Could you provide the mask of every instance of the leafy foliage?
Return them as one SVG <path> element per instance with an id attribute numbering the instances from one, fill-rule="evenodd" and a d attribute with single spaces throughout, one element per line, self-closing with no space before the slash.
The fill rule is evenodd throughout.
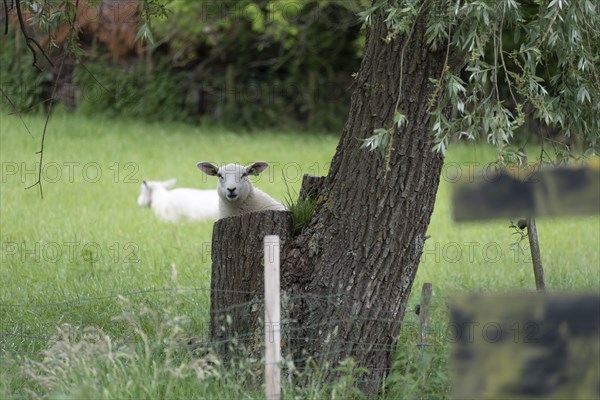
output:
<path id="1" fill-rule="evenodd" d="M 393 135 L 395 129 L 399 129 L 406 124 L 407 120 L 406 115 L 399 110 L 396 110 L 394 116 L 394 126 L 388 129 L 378 128 L 374 129 L 374 135 L 363 140 L 362 148 L 366 148 L 371 152 L 378 149 L 382 158 L 385 163 L 385 167 L 386 175 L 391 169 L 390 162 L 392 150 L 394 150 L 393 145 Z"/>
<path id="2" fill-rule="evenodd" d="M 586 145 L 598 152 L 600 133 L 600 76 L 597 66 L 600 60 L 600 12 L 594 2 L 587 0 L 520 1 L 514 0 L 493 1 L 485 0 L 455 1 L 441 0 L 430 4 L 427 16 L 426 42 L 434 50 L 446 47 L 448 56 L 461 57 L 466 66 L 462 75 L 445 68 L 440 78 L 432 77 L 437 89 L 430 100 L 433 133 L 436 141 L 435 150 L 445 153 L 451 136 L 456 135 L 470 139 L 482 137 L 498 148 L 501 162 L 504 150 L 527 117 L 533 117 L 550 126 L 559 128 L 566 136 L 575 135 L 585 138 Z M 423 11 L 414 0 L 386 1 L 380 0 L 361 15 L 368 24 L 375 18 L 384 18 L 390 32 L 388 38 L 410 35 L 411 22 Z M 447 108 L 451 110 L 450 118 L 445 117 Z"/>
<path id="3" fill-rule="evenodd" d="M 74 75 L 74 81 L 79 89 L 78 96 L 79 110 L 85 114 L 93 114 L 101 111 L 110 116 L 139 117 L 151 120 L 174 121 L 186 121 L 189 117 L 189 111 L 180 93 L 180 88 L 184 84 L 182 76 L 171 75 L 168 66 L 164 63 L 157 64 L 150 70 L 144 64 L 136 64 L 127 70 L 118 67 L 105 62 L 98 61 L 86 67 L 76 68 Z"/>
<path id="4" fill-rule="evenodd" d="M 5 108 L 13 113 L 16 110 L 20 112 L 33 111 L 39 110 L 42 106 L 40 99 L 44 97 L 45 89 L 51 85 L 52 79 L 52 74 L 48 72 L 44 72 L 32 67 L 30 55 L 24 44 L 14 41 L 15 32 L 11 32 L 8 40 L 3 39 L 0 43 L 0 82 L 4 94 L 0 95 L 1 99 L 0 104 L 8 106 Z"/>
<path id="5" fill-rule="evenodd" d="M 292 213 L 293 221 L 293 227 L 294 235 L 299 235 L 308 224 L 313 216 L 316 205 L 315 201 L 309 197 L 298 198 L 297 193 L 290 188 L 284 176 L 284 181 L 286 188 L 286 194 L 283 202 L 287 209 Z"/>
<path id="6" fill-rule="evenodd" d="M 533 115 L 547 124 L 560 127 L 567 136 L 574 134 L 584 137 L 588 145 L 597 150 L 600 127 L 600 82 L 596 68 L 600 51 L 600 15 L 591 1 L 572 0 L 530 3 L 506 0 L 499 3 L 480 1 L 467 2 L 455 8 L 455 17 L 447 20 L 448 30 L 452 29 L 451 45 L 465 54 L 467 78 L 466 82 L 446 70 L 441 82 L 445 95 L 437 101 L 434 121 L 439 125 L 434 133 L 439 143 L 451 132 L 456 131 L 469 138 L 476 138 L 481 135 L 501 150 L 509 143 L 517 128 L 523 124 L 525 105 L 533 107 Z M 518 48 L 506 51 L 503 44 L 504 31 L 511 31 Z M 452 119 L 446 123 L 441 117 L 441 110 L 448 106 L 452 108 Z M 503 81 L 508 87 L 509 99 L 503 98 L 500 88 Z M 432 42 L 442 39 L 433 33 L 427 40 Z M 514 106 L 511 110 L 506 103 L 510 98 Z M 548 71 L 548 66 L 556 66 L 555 71 Z"/>
<path id="7" fill-rule="evenodd" d="M 432 50 L 447 49 L 449 55 L 463 57 L 466 67 L 459 75 L 447 69 L 438 77 L 431 77 L 438 89 L 430 101 L 436 149 L 444 153 L 451 137 L 483 138 L 497 147 L 501 154 L 526 120 L 534 118 L 571 136 L 583 137 L 587 146 L 597 153 L 600 134 L 600 75 L 598 71 L 600 48 L 600 20 L 598 6 L 590 0 L 501 0 L 436 1 L 427 3 L 413 0 L 354 0 L 341 2 L 333 0 L 236 0 L 186 2 L 170 0 L 140 0 L 138 37 L 155 43 L 148 48 L 169 72 L 183 75 L 178 91 L 188 115 L 202 114 L 247 126 L 276 124 L 286 116 L 313 128 L 338 129 L 344 117 L 349 95 L 342 88 L 349 83 L 337 79 L 357 70 L 364 40 L 356 14 L 368 25 L 376 18 L 383 18 L 388 31 L 385 41 L 397 40 L 409 36 L 417 16 L 427 18 L 426 43 Z M 78 11 L 72 2 L 65 0 L 22 1 L 29 15 L 28 22 L 50 38 L 50 46 L 58 45 L 53 37 L 61 23 L 73 24 Z M 83 54 L 74 35 L 69 46 L 74 54 Z M 231 66 L 233 73 L 227 80 L 222 71 Z M 32 95 L 27 103 L 43 100 Z M 450 119 L 441 111 L 451 108 Z M 99 2 L 89 0 L 88 4 L 98 7 Z"/>
<path id="8" fill-rule="evenodd" d="M 285 204 L 286 206 L 292 213 L 294 224 L 294 234 L 297 235 L 301 233 L 304 228 L 308 225 L 310 221 L 313 216 L 316 204 L 313 200 L 309 198 L 304 198 L 294 201 L 291 197 L 286 199 Z"/>
<path id="9" fill-rule="evenodd" d="M 214 109 L 214 115 L 222 121 L 253 127 L 274 126 L 286 118 L 298 120 L 305 126 L 315 129 L 339 129 L 346 115 L 349 96 L 345 90 L 352 72 L 358 69 L 361 45 L 360 22 L 354 14 L 361 8 L 361 0 L 344 1 L 288 0 L 226 0 L 217 2 L 203 0 L 193 2 L 165 1 L 170 17 L 154 23 L 156 40 L 167 44 L 168 56 L 173 65 L 183 71 L 189 71 L 189 80 L 192 84 L 187 96 L 202 99 L 196 106 L 202 109 Z"/>
<path id="10" fill-rule="evenodd" d="M 387 129 L 379 128 L 374 130 L 374 135 L 368 138 L 364 139 L 363 143 L 360 148 L 367 148 L 370 152 L 378 149 L 382 158 L 385 157 L 386 152 L 388 147 L 390 143 L 390 139 L 392 135 L 392 131 Z"/>
<path id="11" fill-rule="evenodd" d="M 75 81 L 106 88 L 111 92 L 124 85 L 120 77 L 113 81 L 119 68 L 125 69 L 125 76 L 134 80 L 130 86 L 136 88 L 144 75 L 148 82 L 144 91 L 171 89 L 170 93 L 153 93 L 157 97 L 180 97 L 179 110 L 167 106 L 163 114 L 173 114 L 175 118 L 185 113 L 192 120 L 211 119 L 229 125 L 257 128 L 297 125 L 320 130 L 339 130 L 345 120 L 349 101 L 350 74 L 358 69 L 363 41 L 357 12 L 367 0 L 338 1 L 334 0 L 236 0 L 211 1 L 140 0 L 121 7 L 113 4 L 112 8 L 96 0 L 82 0 L 76 4 L 69 0 L 33 0 L 20 2 L 26 17 L 26 27 L 37 37 L 48 38 L 38 50 L 56 53 L 68 50 L 68 66 L 81 59 L 89 71 L 99 72 L 96 81 L 79 74 Z M 94 110 L 115 115 L 132 115 L 153 119 L 157 118 L 156 107 L 140 107 L 130 112 L 107 101 L 110 96 L 105 90 L 104 99 L 91 106 L 79 92 L 84 112 Z M 100 13 L 110 19 L 113 35 L 98 29 L 97 22 L 90 18 Z M 59 85 L 72 83 L 71 68 L 66 68 L 60 80 Z M 155 70 L 157 79 L 166 78 L 168 85 L 161 85 L 149 79 Z M 41 95 L 31 98 L 37 103 L 46 100 Z M 73 32 L 66 45 L 64 35 L 66 31 Z M 19 28 L 12 22 L 9 27 L 12 33 Z M 55 67 L 50 74 L 50 79 L 58 73 Z M 134 39 L 140 42 L 135 46 L 127 41 Z M 21 60 L 22 67 L 28 66 L 28 60 Z M 168 103 L 167 99 L 157 100 L 157 104 Z M 106 61 L 107 53 L 112 57 L 111 63 Z M 133 105 L 146 105 L 150 100 Z"/>
<path id="12" fill-rule="evenodd" d="M 391 372 L 387 378 L 387 396 L 390 398 L 413 399 L 436 398 L 449 398 L 449 383 L 447 357 L 444 353 L 448 350 L 447 346 L 436 342 L 435 347 L 431 346 L 420 348 L 415 347 L 412 349 L 408 348 L 413 343 L 406 343 L 406 347 L 398 350 L 395 355 Z"/>

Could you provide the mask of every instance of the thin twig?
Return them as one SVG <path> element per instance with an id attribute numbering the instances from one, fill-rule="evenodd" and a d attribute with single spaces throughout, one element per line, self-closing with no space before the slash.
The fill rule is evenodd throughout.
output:
<path id="1" fill-rule="evenodd" d="M 543 157 L 545 150 L 544 146 L 545 142 L 545 136 L 542 132 L 542 137 L 540 153 L 539 164 L 538 164 L 540 169 L 543 163 Z"/>
<path id="2" fill-rule="evenodd" d="M 549 34 L 552 27 L 555 22 L 559 12 L 558 8 L 558 4 L 556 10 L 556 11 L 553 17 L 547 27 L 542 37 L 537 46 L 537 48 L 541 48 L 541 46 L 546 39 Z"/>
<path id="3" fill-rule="evenodd" d="M 395 115 L 398 111 L 399 104 L 402 97 L 403 76 L 404 62 L 404 57 L 406 49 L 408 45 L 412 38 L 417 21 L 420 16 L 424 6 L 426 5 L 424 1 L 419 8 L 416 14 L 409 32 L 407 34 L 401 50 L 400 59 L 400 74 L 398 92 L 398 96 L 395 103 L 393 119 L 395 118 Z M 390 163 L 391 155 L 393 148 L 394 138 L 394 134 L 391 134 L 387 148 L 384 162 L 385 164 L 384 181 L 387 181 L 387 176 L 390 169 Z M 393 127 L 392 126 L 393 131 L 397 131 L 398 128 L 394 122 Z"/>
<path id="4" fill-rule="evenodd" d="M 494 90 L 496 94 L 497 107 L 500 107 L 501 102 L 500 97 L 500 91 L 498 85 L 498 51 L 502 51 L 501 36 L 498 34 L 496 34 L 496 29 L 494 26 L 493 33 L 494 37 L 493 39 L 494 61 L 494 75 L 493 73 Z M 504 138 L 497 138 L 498 154 L 499 160 L 503 165 L 504 161 Z M 504 18 L 504 13 L 500 22 L 500 27 L 502 26 Z"/>
<path id="5" fill-rule="evenodd" d="M 496 36 L 496 29 L 494 26 L 494 39 L 493 43 L 494 53 L 494 75 L 493 73 L 494 79 L 494 89 L 496 93 L 496 98 L 498 103 L 500 103 L 500 93 L 498 85 L 498 51 L 502 51 L 502 46 L 501 41 L 502 39 L 500 35 L 501 31 Z M 500 22 L 500 28 L 503 24 L 504 14 Z"/>
<path id="6" fill-rule="evenodd" d="M 48 111 L 46 117 L 41 139 L 40 150 L 36 153 L 40 155 L 38 169 L 38 178 L 36 182 L 29 186 L 24 189 L 26 190 L 39 185 L 40 193 L 41 198 L 43 199 L 43 189 L 41 181 L 42 175 L 43 161 L 45 138 L 50 117 L 52 113 L 54 102 L 59 80 L 62 72 L 62 70 L 67 53 L 67 51 L 65 48 L 63 55 L 56 78 L 55 83 L 49 105 Z"/>
<path id="7" fill-rule="evenodd" d="M 45 99 L 35 103 L 28 107 L 20 110 L 20 113 L 24 113 L 24 114 L 28 113 L 32 110 L 39 106 L 44 104 L 50 101 L 51 99 L 49 98 L 47 98 Z M 9 113 L 9 115 L 18 114 L 19 112 L 18 110 L 17 112 Z"/>
<path id="8" fill-rule="evenodd" d="M 544 139 L 552 143 L 554 143 L 562 146 L 566 148 L 570 147 L 564 143 L 561 142 L 546 136 L 544 136 Z"/>
<path id="9" fill-rule="evenodd" d="M 77 0 L 75 4 L 75 14 L 73 18 L 70 22 L 71 27 L 65 45 L 63 45 L 63 53 L 58 71 L 56 76 L 52 94 L 49 100 L 48 110 L 45 121 L 40 145 L 40 150 L 36 153 L 39 154 L 38 177 L 36 182 L 24 189 L 26 190 L 39 185 L 41 199 L 43 199 L 42 172 L 43 164 L 44 146 L 48 123 L 53 110 L 53 106 L 56 99 L 56 94 L 61 76 L 65 60 L 69 52 L 69 48 L 68 47 L 71 42 L 72 37 L 76 29 L 74 22 L 76 22 L 79 0 Z M 43 53 L 53 67 L 55 65 L 50 61 L 42 50 Z M 35 64 L 35 54 L 34 56 L 34 63 L 33 65 L 37 67 Z M 17 0 L 17 6 L 20 2 Z M 20 14 L 21 20 L 22 18 L 22 14 Z M 25 31 L 22 32 L 26 35 Z"/>
<path id="10" fill-rule="evenodd" d="M 15 114 L 19 117 L 20 121 L 22 122 L 29 135 L 33 138 L 33 136 L 27 125 L 24 121 L 19 111 L 16 107 L 16 106 L 5 91 L 0 87 L 0 91 L 2 94 L 7 100 L 13 109 Z"/>
<path id="11" fill-rule="evenodd" d="M 417 20 L 420 16 L 422 10 L 425 4 L 425 2 L 421 4 L 421 5 L 414 19 L 409 33 L 406 38 L 401 51 L 400 62 L 400 76 L 398 93 L 398 97 L 395 106 L 395 112 L 397 112 L 400 101 L 402 92 L 403 80 L 403 74 L 404 56 L 406 48 L 410 40 L 411 40 L 415 25 Z"/>
<path id="12" fill-rule="evenodd" d="M 452 23 L 450 23 L 448 29 L 448 38 L 447 42 L 445 58 L 440 77 L 438 80 L 440 89 L 440 92 L 438 96 L 437 104 L 439 104 L 443 94 L 441 88 L 445 79 L 446 74 L 445 74 L 449 59 L 450 49 L 451 43 Z M 433 104 L 428 107 L 428 113 L 433 105 Z"/>
<path id="13" fill-rule="evenodd" d="M 98 85 L 108 93 L 112 95 L 112 94 L 109 89 L 108 89 L 102 85 L 102 84 L 90 70 L 86 67 L 85 63 L 84 63 L 80 61 L 78 64 L 78 66 L 83 68 Z"/>
<path id="14" fill-rule="evenodd" d="M 511 97 L 513 100 L 516 106 L 518 103 L 514 94 L 512 90 L 512 86 L 508 72 L 508 69 L 505 62 L 503 55 L 502 39 L 503 33 L 503 28 L 504 16 L 505 8 L 503 7 L 502 21 L 501 21 L 499 29 L 500 46 L 500 50 L 499 52 L 502 65 L 505 73 L 507 84 Z"/>

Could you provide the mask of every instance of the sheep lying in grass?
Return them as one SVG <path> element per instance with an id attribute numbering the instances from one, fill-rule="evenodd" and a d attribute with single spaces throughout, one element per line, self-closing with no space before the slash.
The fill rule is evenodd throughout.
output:
<path id="1" fill-rule="evenodd" d="M 187 188 L 179 188 L 168 190 L 173 187 L 176 181 L 174 178 L 166 181 L 143 181 L 140 194 L 137 201 L 138 205 L 151 207 L 156 216 L 164 222 L 178 222 L 183 219 L 191 221 L 198 221 L 217 220 L 219 205 L 218 195 L 216 190 L 202 190 Z"/>
<path id="2" fill-rule="evenodd" d="M 217 190 L 219 197 L 219 219 L 242 214 L 255 211 L 270 210 L 285 210 L 284 206 L 264 192 L 259 189 L 255 188 L 249 178 L 249 175 L 258 175 L 267 168 L 269 164 L 265 162 L 256 162 L 247 166 L 242 166 L 238 164 L 229 164 L 220 168 L 215 164 L 207 162 L 201 162 L 196 165 L 200 170 L 208 175 L 218 177 L 218 183 Z"/>

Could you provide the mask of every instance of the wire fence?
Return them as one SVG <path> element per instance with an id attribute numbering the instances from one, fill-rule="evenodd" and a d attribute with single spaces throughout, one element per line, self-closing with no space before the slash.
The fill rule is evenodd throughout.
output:
<path id="1" fill-rule="evenodd" d="M 98 322 L 87 308 L 78 312 L 76 308 L 85 306 L 103 312 L 108 303 L 117 304 L 125 299 L 132 304 L 155 303 L 159 305 L 172 305 L 177 300 L 193 299 L 195 304 L 205 302 L 206 308 L 197 309 L 192 305 L 185 305 L 181 315 L 185 317 L 185 313 L 191 311 L 194 322 L 192 331 L 186 332 L 189 349 L 235 348 L 244 350 L 253 349 L 255 356 L 264 344 L 263 293 L 250 291 L 212 290 L 208 287 L 162 287 L 85 297 L 79 297 L 62 301 L 22 303 L 0 303 L 0 314 L 2 318 L 0 337 L 0 350 L 7 354 L 36 355 L 55 334 L 56 327 L 67 322 L 79 330 L 91 325 L 97 325 L 115 335 L 124 333 L 110 330 L 111 319 L 105 316 Z M 328 355 L 355 353 L 369 353 L 371 357 L 380 357 L 382 366 L 386 364 L 385 359 L 398 347 L 392 337 L 397 337 L 400 332 L 387 332 L 388 339 L 355 340 L 351 338 L 309 336 L 306 332 L 332 331 L 337 326 L 363 326 L 367 324 L 382 324 L 386 326 L 402 326 L 397 314 L 384 308 L 370 307 L 369 311 L 374 317 L 353 315 L 352 307 L 340 304 L 341 294 L 324 295 L 312 294 L 283 296 L 283 304 L 310 302 L 312 308 L 330 306 L 336 306 L 337 314 L 345 318 L 333 318 L 310 324 L 301 325 L 284 314 L 281 326 L 272 326 L 266 328 L 281 332 L 284 357 L 293 355 L 298 367 L 312 360 L 313 355 L 301 355 L 302 347 L 309 343 L 322 342 L 320 348 Z M 209 299 L 211 295 L 241 295 L 252 299 L 247 301 L 210 311 Z M 405 333 L 416 339 L 416 323 L 404 323 L 409 326 Z M 132 337 L 115 337 L 115 340 L 130 340 Z M 228 325 L 245 328 L 241 330 L 230 329 Z M 111 312 L 119 313 L 111 305 Z M 33 322 L 29 322 L 27 315 L 31 315 Z M 44 316 L 51 310 L 51 316 Z"/>
<path id="2" fill-rule="evenodd" d="M 110 337 L 110 341 L 141 358 L 146 357 L 148 347 L 153 361 L 162 359 L 168 354 L 179 358 L 173 369 L 181 365 L 204 365 L 209 374 L 215 358 L 219 376 L 239 377 L 234 380 L 257 390 L 269 380 L 262 377 L 273 367 L 280 371 L 282 384 L 289 390 L 343 382 L 348 377 L 361 388 L 380 388 L 388 376 L 398 376 L 399 364 L 390 362 L 399 349 L 409 355 L 404 364 L 415 360 L 424 351 L 416 346 L 417 323 L 405 322 L 416 318 L 414 314 L 408 314 L 402 324 L 398 313 L 382 307 L 369 307 L 365 315 L 357 315 L 345 293 L 288 295 L 285 291 L 280 294 L 282 314 L 280 325 L 270 325 L 264 321 L 264 292 L 259 291 L 219 290 L 207 286 L 191 287 L 173 287 L 152 288 L 65 299 L 61 301 L 0 303 L 0 364 L 16 361 L 25 365 L 44 363 L 51 366 L 57 339 L 61 339 L 61 327 L 66 323 L 73 332 L 68 343 L 58 343 L 74 350 L 90 345 L 92 354 L 100 348 L 93 340 L 85 342 L 85 330 L 90 327 Z M 290 305 L 300 305 L 318 313 L 320 308 L 335 309 L 334 316 L 308 324 L 296 321 L 290 315 Z M 282 361 L 278 363 L 265 361 L 266 331 L 280 332 Z M 211 309 L 211 302 L 218 296 L 232 296 L 245 301 L 219 303 L 227 306 Z M 385 327 L 373 330 L 381 335 L 360 335 L 360 326 L 368 330 L 373 324 Z M 367 365 L 341 363 L 350 358 L 370 361 Z M 157 376 L 157 381 L 170 385 L 171 375 Z M 81 359 L 72 362 L 94 365 L 96 359 Z M 178 324 L 182 331 L 170 335 L 167 331 Z M 336 327 L 345 327 L 346 336 L 336 335 Z M 33 366 L 28 369 L 43 375 L 45 369 Z M 133 316 L 137 325 L 133 328 L 127 320 Z"/>
<path id="3" fill-rule="evenodd" d="M 354 385 L 400 389 L 414 387 L 418 394 L 417 398 L 433 398 L 430 394 L 446 393 L 462 385 L 469 391 L 472 382 L 485 382 L 496 373 L 479 367 L 475 361 L 487 355 L 494 359 L 504 359 L 524 369 L 519 378 L 502 377 L 510 387 L 527 384 L 545 388 L 548 378 L 531 372 L 527 365 L 545 365 L 556 350 L 564 357 L 590 364 L 589 370 L 594 370 L 598 327 L 597 311 L 599 302 L 595 294 L 593 298 L 551 299 L 548 310 L 556 310 L 557 316 L 551 313 L 540 319 L 538 307 L 524 318 L 502 312 L 497 316 L 466 313 L 460 318 L 453 309 L 453 321 L 466 321 L 468 330 L 457 322 L 463 330 L 463 338 L 455 336 L 451 323 L 441 328 L 434 326 L 428 337 L 428 346 L 422 347 L 414 314 L 408 312 L 401 323 L 396 312 L 381 307 L 370 307 L 365 315 L 357 315 L 345 294 L 323 294 L 282 295 L 282 305 L 293 303 L 309 303 L 313 311 L 321 307 L 336 307 L 335 317 L 308 324 L 300 324 L 284 314 L 280 325 L 268 327 L 261 319 L 263 315 L 263 293 L 251 291 L 211 290 L 207 287 L 164 287 L 46 302 L 18 303 L 0 303 L 1 330 L 0 335 L 0 366 L 4 366 L 4 359 L 13 356 L 39 360 L 47 356 L 57 326 L 68 322 L 79 332 L 84 332 L 87 326 L 99 325 L 116 342 L 132 339 L 134 345 L 139 345 L 141 338 L 124 329 L 101 325 L 114 320 L 102 313 L 113 313 L 112 317 L 119 317 L 119 305 L 131 314 L 150 305 L 157 316 L 170 319 L 174 308 L 177 316 L 184 316 L 193 322 L 183 326 L 185 336 L 177 338 L 182 359 L 202 360 L 216 353 L 220 364 L 231 377 L 238 378 L 245 386 L 260 391 L 263 373 L 272 363 L 267 363 L 262 355 L 265 328 L 280 332 L 283 361 L 280 365 L 285 391 L 321 382 L 326 371 L 347 379 L 348 372 L 341 363 L 327 365 L 318 361 L 325 359 L 341 360 L 348 356 L 369 361 L 368 372 L 350 372 Z M 147 328 L 148 343 L 156 359 L 173 350 L 173 343 L 166 343 L 163 337 L 154 335 L 153 319 L 140 324 L 139 328 Z M 248 300 L 210 311 L 209 298 L 220 295 L 241 295 Z M 495 351 L 469 346 L 477 333 L 472 329 L 480 322 L 479 335 L 488 333 L 487 344 L 499 343 Z M 373 324 L 395 328 L 378 337 L 361 334 L 360 328 L 367 330 Z M 346 336 L 325 335 L 317 332 L 334 332 L 336 326 L 357 327 L 356 331 L 345 329 Z M 450 369 L 450 356 L 454 362 L 465 362 L 458 374 Z M 573 376 L 564 375 L 586 388 L 589 382 Z M 567 337 L 557 331 L 557 326 L 570 326 Z M 516 345 L 519 351 L 497 352 L 508 345 Z M 157 381 L 169 384 L 171 375 L 157 376 Z M 585 345 L 588 355 L 579 357 L 581 346 Z M 304 348 L 320 350 L 318 354 L 302 352 Z M 481 306 L 481 299 L 468 298 L 470 302 Z M 443 309 L 433 314 L 446 316 L 448 309 Z M 448 353 L 450 342 L 458 346 Z M 556 324 L 557 318 L 566 319 L 566 323 Z M 487 301 L 495 306 L 499 302 L 492 298 Z M 486 320 L 492 329 L 486 332 Z M 572 302 L 568 309 L 565 305 L 567 300 Z M 528 351 L 526 346 L 533 346 L 534 351 Z M 389 357 L 396 357 L 392 364 Z"/>

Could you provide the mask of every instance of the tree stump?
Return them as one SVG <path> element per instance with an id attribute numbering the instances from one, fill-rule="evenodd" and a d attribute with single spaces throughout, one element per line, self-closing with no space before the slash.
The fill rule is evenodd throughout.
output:
<path id="1" fill-rule="evenodd" d="M 325 181 L 325 177 L 321 176 L 316 176 L 308 174 L 304 174 L 302 183 L 301 188 L 299 194 L 299 199 L 309 198 L 313 200 L 317 200 L 318 196 L 322 189 L 323 185 Z"/>
<path id="2" fill-rule="evenodd" d="M 211 285 L 211 322 L 210 326 L 211 340 L 217 351 L 224 355 L 234 337 L 242 350 L 256 356 L 262 351 L 264 300 L 264 269 L 263 238 L 268 235 L 279 235 L 282 250 L 292 237 L 293 219 L 289 211 L 262 211 L 221 219 L 216 222 L 213 229 Z"/>

